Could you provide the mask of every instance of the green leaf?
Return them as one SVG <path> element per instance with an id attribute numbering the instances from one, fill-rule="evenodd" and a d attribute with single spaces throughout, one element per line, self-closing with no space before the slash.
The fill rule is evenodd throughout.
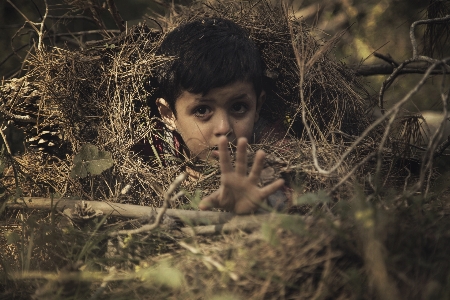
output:
<path id="1" fill-rule="evenodd" d="M 323 203 L 327 203 L 331 201 L 330 197 L 328 195 L 325 191 L 321 190 L 320 190 L 316 193 L 306 193 L 301 196 L 293 200 L 294 205 L 314 204 Z"/>
<path id="2" fill-rule="evenodd" d="M 288 215 L 281 217 L 281 224 L 280 222 L 281 227 L 297 234 L 303 234 L 306 232 L 304 220 L 301 218 L 297 218 L 297 216 Z"/>
<path id="3" fill-rule="evenodd" d="M 156 266 L 157 267 L 152 267 L 144 269 L 139 272 L 142 281 L 147 282 L 154 285 L 161 285 L 176 289 L 181 287 L 184 281 L 184 277 L 181 271 L 169 265 L 167 262 L 163 261 L 163 262 Z"/>
<path id="4" fill-rule="evenodd" d="M 12 124 L 8 124 L 6 128 L 3 132 L 6 138 L 6 142 L 11 150 L 11 154 L 14 155 L 18 155 L 25 152 L 25 148 L 24 144 L 25 140 L 25 135 L 23 131 L 23 130 L 17 128 L 13 125 Z M 0 148 L 4 146 L 5 142 L 1 136 L 0 139 Z"/>
<path id="5" fill-rule="evenodd" d="M 94 145 L 88 143 L 83 145 L 80 151 L 74 158 L 74 165 L 71 171 L 70 176 L 73 178 L 79 177 L 84 179 L 88 174 L 95 175 L 100 175 L 104 171 L 112 167 L 114 163 L 110 152 L 106 151 L 101 151 Z"/>
<path id="6" fill-rule="evenodd" d="M 269 222 L 263 222 L 261 226 L 261 230 L 262 238 L 271 245 L 274 246 L 278 245 L 280 242 L 277 235 L 277 229 L 275 225 L 276 224 L 272 224 Z"/>

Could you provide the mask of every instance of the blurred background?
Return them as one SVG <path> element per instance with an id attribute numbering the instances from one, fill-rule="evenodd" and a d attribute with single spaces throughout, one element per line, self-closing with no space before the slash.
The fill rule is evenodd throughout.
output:
<path id="1" fill-rule="evenodd" d="M 414 21 L 428 18 L 430 11 L 438 15 L 450 12 L 450 1 L 432 0 L 323 0 L 319 1 L 307 0 L 290 1 L 292 14 L 317 28 L 314 33 L 318 39 L 326 40 L 342 30 L 347 30 L 334 50 L 335 59 L 353 68 L 357 68 L 361 64 L 367 65 L 387 63 L 375 57 L 374 52 L 389 55 L 398 63 L 412 57 L 412 49 L 409 37 L 409 27 Z M 44 44 L 61 47 L 76 48 L 87 41 L 102 38 L 97 21 L 85 3 L 95 3 L 98 14 L 111 36 L 118 33 L 118 27 L 108 11 L 107 1 L 97 0 L 47 0 L 49 11 L 47 18 L 45 31 L 49 33 Z M 2 0 L 0 4 L 0 78 L 7 79 L 23 75 L 21 62 L 26 58 L 28 51 L 37 40 L 37 35 L 31 25 L 25 25 L 25 17 L 34 22 L 39 22 L 45 12 L 44 0 Z M 113 0 L 127 27 L 146 20 L 149 26 L 158 26 L 150 18 L 156 14 L 163 15 L 173 5 L 188 5 L 193 0 Z M 425 86 L 405 108 L 411 111 L 418 111 L 427 109 L 440 110 L 439 88 L 442 75 L 430 78 Z M 427 49 L 426 26 L 418 26 L 416 32 L 420 51 L 436 58 L 450 57 L 450 44 L 447 40 L 450 24 L 436 26 L 435 38 L 440 46 L 433 49 Z M 406 74 L 396 80 L 386 95 L 387 106 L 393 103 L 413 87 L 420 78 L 421 74 Z M 367 88 L 375 99 L 381 86 L 387 75 L 374 75 L 365 77 Z M 281 0 L 267 0 L 277 3 Z"/>

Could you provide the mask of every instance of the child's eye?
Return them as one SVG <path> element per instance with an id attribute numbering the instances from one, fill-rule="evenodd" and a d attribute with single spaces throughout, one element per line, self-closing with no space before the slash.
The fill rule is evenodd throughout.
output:
<path id="1" fill-rule="evenodd" d="M 241 114 L 245 113 L 248 109 L 248 106 L 244 103 L 234 103 L 231 108 L 234 113 Z"/>
<path id="2" fill-rule="evenodd" d="M 194 109 L 194 115 L 197 117 L 204 117 L 210 113 L 211 111 L 209 107 L 207 106 L 200 106 Z"/>

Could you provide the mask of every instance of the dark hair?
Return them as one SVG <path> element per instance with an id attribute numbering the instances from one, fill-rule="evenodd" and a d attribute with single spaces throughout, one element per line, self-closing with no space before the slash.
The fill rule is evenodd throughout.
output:
<path id="1" fill-rule="evenodd" d="M 174 57 L 161 66 L 157 72 L 157 80 L 159 88 L 158 96 L 164 98 L 175 113 L 175 101 L 185 91 L 197 94 L 207 94 L 211 89 L 221 87 L 239 81 L 247 81 L 252 82 L 257 98 L 262 90 L 262 82 L 264 65 L 258 49 L 245 30 L 232 21 L 219 18 L 203 18 L 182 25 L 176 28 L 165 37 L 156 54 Z"/>

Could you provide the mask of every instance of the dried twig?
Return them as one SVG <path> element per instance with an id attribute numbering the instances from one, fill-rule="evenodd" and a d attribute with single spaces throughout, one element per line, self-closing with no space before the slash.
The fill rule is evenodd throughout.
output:
<path id="1" fill-rule="evenodd" d="M 179 245 L 188 250 L 192 253 L 199 256 L 203 261 L 214 266 L 218 271 L 222 272 L 226 272 L 230 278 L 234 281 L 235 281 L 239 280 L 239 276 L 235 273 L 229 270 L 221 263 L 215 259 L 214 259 L 210 256 L 204 254 L 200 252 L 200 250 L 180 240 Z"/>
<path id="2" fill-rule="evenodd" d="M 435 23 L 446 23 L 450 22 L 450 15 L 440 18 L 436 18 L 423 20 L 419 20 L 412 23 L 410 27 L 410 38 L 413 50 L 413 59 L 417 58 L 432 62 L 433 61 L 434 61 L 432 58 L 424 56 L 420 56 L 418 55 L 418 51 L 417 42 L 415 36 L 415 28 L 417 25 Z"/>
<path id="3" fill-rule="evenodd" d="M 93 18 L 81 15 L 65 15 L 59 16 L 51 15 L 47 15 L 47 18 L 50 19 L 75 19 L 86 20 L 95 23 L 95 20 Z"/>
<path id="4" fill-rule="evenodd" d="M 396 67 L 400 66 L 399 65 L 388 53 L 388 55 L 384 55 L 380 53 L 374 52 L 373 54 L 374 56 L 387 62 L 393 66 Z"/>
<path id="5" fill-rule="evenodd" d="M 44 31 L 45 22 L 48 12 L 48 5 L 46 0 L 44 0 L 45 8 L 46 10 L 41 22 L 33 22 L 30 20 L 28 18 L 11 0 L 7 0 L 8 3 L 25 19 L 27 23 L 31 25 L 31 26 L 35 31 L 38 35 L 38 45 L 37 50 L 42 50 L 43 45 L 42 43 L 44 34 L 43 29 Z M 35 26 L 39 26 L 39 30 L 37 27 Z"/>
<path id="6" fill-rule="evenodd" d="M 108 8 L 116 24 L 120 31 L 120 32 L 124 32 L 126 29 L 124 22 L 115 4 L 114 0 L 106 0 L 106 2 L 108 6 Z"/>
<path id="7" fill-rule="evenodd" d="M 116 203 L 104 201 L 85 201 L 85 203 L 91 206 L 96 211 L 102 211 L 103 215 L 123 217 L 126 218 L 139 218 L 146 217 L 153 213 L 159 214 L 162 208 L 157 208 L 146 206 Z M 175 209 L 166 209 L 166 215 L 190 224 L 219 224 L 224 223 L 232 219 L 236 215 L 226 212 L 202 211 Z M 16 202 L 12 201 L 7 203 L 7 207 L 23 209 L 38 209 L 51 210 L 51 198 L 31 197 L 24 197 L 22 202 Z M 60 209 L 69 208 L 75 209 L 74 208 L 81 200 L 58 199 L 54 201 L 54 208 L 56 207 Z"/>
<path id="8" fill-rule="evenodd" d="M 162 207 L 160 211 L 159 211 L 153 224 L 145 225 L 137 229 L 131 230 L 121 230 L 109 233 L 109 236 L 126 235 L 138 234 L 139 233 L 151 231 L 158 227 L 161 221 L 163 216 L 166 212 L 170 203 L 176 200 L 184 194 L 184 190 L 178 193 L 172 197 L 171 196 L 175 190 L 175 189 L 179 187 L 186 177 L 186 173 L 182 173 L 175 179 L 169 187 L 164 196 L 164 202 Z"/>
<path id="9" fill-rule="evenodd" d="M 386 64 L 376 64 L 372 65 L 362 65 L 351 68 L 354 70 L 356 76 L 367 76 L 386 75 L 390 75 L 396 70 L 394 66 Z M 427 67 L 404 67 L 397 72 L 397 75 L 412 74 L 423 74 L 427 71 Z M 442 75 L 442 72 L 439 70 L 434 70 L 429 74 L 436 75 Z"/>
<path id="10" fill-rule="evenodd" d="M 37 120 L 34 118 L 28 115 L 19 115 L 11 113 L 3 108 L 4 107 L 0 106 L 0 112 L 4 114 L 10 118 L 10 119 L 19 121 L 23 122 L 32 123 L 36 123 Z"/>
<path id="11" fill-rule="evenodd" d="M 97 24 L 97 25 L 106 35 L 106 36 L 110 37 L 110 36 L 107 31 L 107 28 L 104 23 L 99 14 L 97 6 L 94 4 L 92 0 L 88 0 L 87 2 L 89 5 L 89 9 L 93 18 Z"/>
<path id="12" fill-rule="evenodd" d="M 437 147 L 437 148 L 434 154 L 434 158 L 438 157 L 443 155 L 444 151 L 450 146 L 450 140 L 448 137 L 447 140 Z"/>

